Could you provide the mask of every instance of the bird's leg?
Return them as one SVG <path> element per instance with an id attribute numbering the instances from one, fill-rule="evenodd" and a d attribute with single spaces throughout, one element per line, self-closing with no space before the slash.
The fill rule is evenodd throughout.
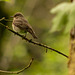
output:
<path id="1" fill-rule="evenodd" d="M 23 35 L 26 39 L 27 33 L 27 32 L 25 32 L 25 35 Z M 23 37 L 22 40 L 24 39 Z"/>
<path id="2" fill-rule="evenodd" d="M 27 36 L 27 32 L 25 32 L 25 38 Z"/>
<path id="3" fill-rule="evenodd" d="M 28 41 L 31 42 L 33 40 L 31 39 Z"/>

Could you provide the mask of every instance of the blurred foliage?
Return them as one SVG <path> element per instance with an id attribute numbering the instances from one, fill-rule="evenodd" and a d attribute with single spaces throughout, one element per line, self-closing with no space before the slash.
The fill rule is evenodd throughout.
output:
<path id="1" fill-rule="evenodd" d="M 8 1 L 9 2 L 11 0 L 0 0 L 1 1 Z"/>
<path id="2" fill-rule="evenodd" d="M 52 31 L 61 30 L 63 28 L 65 33 L 71 32 L 70 31 L 74 25 L 75 23 L 74 18 L 75 20 L 75 10 L 74 6 L 75 8 L 75 3 L 63 3 L 58 5 L 50 11 L 52 12 L 50 13 L 56 14 L 56 16 L 53 20 L 53 24 L 51 32 Z"/>
<path id="3" fill-rule="evenodd" d="M 67 34 L 63 34 L 64 30 L 64 29 L 68 31 L 70 30 L 70 25 L 72 28 L 74 21 L 75 20 L 71 21 L 74 17 L 73 18 L 74 14 L 74 4 L 70 3 L 65 3 L 58 5 L 60 3 L 64 1 L 68 2 L 70 0 L 1 0 L 0 3 L 0 18 L 5 17 L 8 19 L 10 19 L 10 16 L 15 15 L 13 14 L 17 12 L 21 12 L 23 13 L 25 17 L 29 22 L 32 26 L 38 37 L 38 39 L 37 40 L 33 39 L 31 35 L 29 34 L 28 33 L 27 37 L 39 42 L 41 42 L 45 44 L 66 54 L 67 55 L 68 55 L 69 47 L 69 33 Z M 25 65 L 26 66 L 31 58 L 32 57 L 36 58 L 35 59 L 33 63 L 30 68 L 19 74 L 20 75 L 67 75 L 67 59 L 61 55 L 58 54 L 49 50 L 48 50 L 47 54 L 45 51 L 46 49 L 30 44 L 23 40 L 19 37 L 10 32 L 4 28 L 5 27 L 0 26 L 0 69 L 13 71 L 22 69 Z M 11 22 L 1 21 L 3 24 L 8 25 L 12 30 Z M 49 12 L 50 10 L 50 9 L 52 9 L 52 13 L 57 13 L 57 16 L 53 15 Z M 5 75 L 7 74 L 0 73 L 0 75 Z M 56 31 L 54 32 L 50 32 L 51 30 Z M 65 5 L 65 8 L 61 10 L 62 9 Z M 53 20 L 53 25 L 52 22 L 52 18 Z M 73 22 L 72 25 L 70 23 Z M 60 29 L 59 30 L 59 31 L 56 30 Z M 71 9 L 72 11 L 69 10 Z M 9 74 L 12 75 L 14 74 Z M 53 17 L 55 16 L 55 18 Z M 57 5 L 59 6 L 56 6 Z M 53 8 L 54 7 L 56 8 Z M 69 24 L 69 27 L 68 25 Z M 65 29 L 66 28 L 68 29 Z"/>

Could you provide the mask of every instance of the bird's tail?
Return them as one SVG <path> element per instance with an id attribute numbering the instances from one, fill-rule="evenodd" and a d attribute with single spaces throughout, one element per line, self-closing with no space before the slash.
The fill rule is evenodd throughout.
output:
<path id="1" fill-rule="evenodd" d="M 28 31 L 36 40 L 37 38 L 37 36 L 36 36 L 34 31 L 32 30 L 34 29 L 28 29 Z"/>

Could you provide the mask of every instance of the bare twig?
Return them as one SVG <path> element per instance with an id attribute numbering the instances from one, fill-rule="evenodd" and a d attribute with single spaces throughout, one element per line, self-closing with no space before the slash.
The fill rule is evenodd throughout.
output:
<path id="1" fill-rule="evenodd" d="M 38 42 L 34 41 L 33 41 L 30 39 L 29 39 L 22 35 L 12 30 L 7 26 L 3 25 L 5 24 L 0 23 L 0 25 L 4 26 L 4 27 L 15 34 L 19 36 L 23 39 L 30 43 L 40 46 L 44 48 L 49 49 L 58 53 L 66 57 L 67 59 L 68 57 L 68 56 L 61 52 L 48 46 Z M 0 19 L 0 21 L 2 20 L 4 19 Z"/>
<path id="2" fill-rule="evenodd" d="M 10 71 L 6 71 L 0 70 L 0 73 L 4 73 L 11 74 L 18 74 L 22 72 L 30 67 L 33 61 L 33 58 L 32 58 L 27 66 L 28 67 L 25 67 L 22 69 L 18 71 L 13 72 L 15 71 L 12 72 Z"/>
<path id="3" fill-rule="evenodd" d="M 0 19 L 0 21 L 4 20 L 8 22 L 12 22 L 12 20 L 7 19 L 4 17 Z"/>
<path id="4" fill-rule="evenodd" d="M 6 18 L 4 17 L 0 19 L 0 21 L 4 20 Z"/>

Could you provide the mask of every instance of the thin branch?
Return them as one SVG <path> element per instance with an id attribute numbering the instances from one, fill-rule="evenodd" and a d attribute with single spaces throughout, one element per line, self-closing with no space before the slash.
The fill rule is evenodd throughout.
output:
<path id="1" fill-rule="evenodd" d="M 4 20 L 6 18 L 4 17 L 0 19 L 0 21 Z"/>
<path id="2" fill-rule="evenodd" d="M 8 22 L 12 22 L 12 20 L 7 19 L 3 19 Z"/>
<path id="3" fill-rule="evenodd" d="M 48 46 L 38 42 L 34 41 L 33 41 L 30 39 L 29 39 L 22 35 L 12 30 L 7 26 L 3 25 L 5 24 L 0 23 L 0 25 L 4 26 L 4 27 L 15 34 L 19 36 L 23 39 L 30 43 L 40 46 L 44 48 L 49 49 L 58 53 L 59 54 L 60 54 L 66 57 L 67 59 L 68 57 L 68 56 L 61 52 Z M 0 19 L 0 21 L 2 20 L 4 19 Z"/>
<path id="4" fill-rule="evenodd" d="M 7 19 L 4 17 L 0 19 L 0 21 L 4 20 L 8 22 L 12 22 L 12 20 Z"/>
<path id="5" fill-rule="evenodd" d="M 18 74 L 22 72 L 30 67 L 33 61 L 33 58 L 32 58 L 27 66 L 28 67 L 25 67 L 22 69 L 18 71 L 13 72 L 9 71 L 6 71 L 0 70 L 0 73 L 4 73 L 11 74 Z"/>

